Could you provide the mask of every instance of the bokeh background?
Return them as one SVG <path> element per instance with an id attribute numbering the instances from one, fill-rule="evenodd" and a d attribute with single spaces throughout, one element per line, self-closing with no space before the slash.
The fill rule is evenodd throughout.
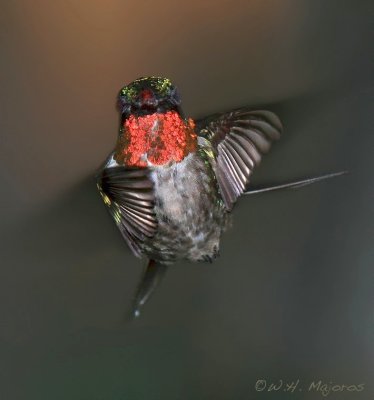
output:
<path id="1" fill-rule="evenodd" d="M 306 390 L 312 381 L 347 385 L 365 383 L 363 392 L 331 393 L 329 399 L 370 399 L 373 395 L 373 143 L 372 21 L 374 14 L 372 1 L 273 0 L 219 1 L 77 1 L 2 1 L 0 16 L 1 68 L 0 199 L 1 224 L 0 313 L 0 399 L 136 400 L 141 399 L 319 399 L 322 394 Z M 130 254 L 96 193 L 93 174 L 115 144 L 119 124 L 114 100 L 121 86 L 143 75 L 169 76 L 180 89 L 186 114 L 196 117 L 245 105 L 268 108 L 280 114 L 286 131 L 254 176 L 253 184 L 271 183 L 347 169 L 351 174 L 299 190 L 270 193 L 242 199 L 236 206 L 234 226 L 223 239 L 221 256 L 213 265 L 180 263 L 171 270 L 139 320 L 129 323 L 125 317 L 144 265 Z M 300 380 L 296 393 L 256 391 L 255 384 L 259 378 L 271 382 Z"/>

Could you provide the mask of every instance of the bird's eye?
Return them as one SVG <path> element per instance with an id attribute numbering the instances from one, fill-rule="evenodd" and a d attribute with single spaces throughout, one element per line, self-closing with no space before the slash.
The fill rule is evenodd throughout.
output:
<path id="1" fill-rule="evenodd" d="M 120 95 L 118 99 L 118 106 L 119 110 L 122 114 L 130 112 L 131 108 L 131 101 L 125 96 Z"/>
<path id="2" fill-rule="evenodd" d="M 178 90 L 174 87 L 170 90 L 170 95 L 169 93 L 170 98 L 169 100 L 173 105 L 178 106 L 181 104 L 181 101 Z"/>
<path id="3" fill-rule="evenodd" d="M 127 113 L 129 113 L 131 110 L 132 103 L 135 98 L 137 94 L 135 88 L 126 86 L 122 89 L 121 89 L 118 100 L 118 107 L 119 109 L 122 114 Z"/>

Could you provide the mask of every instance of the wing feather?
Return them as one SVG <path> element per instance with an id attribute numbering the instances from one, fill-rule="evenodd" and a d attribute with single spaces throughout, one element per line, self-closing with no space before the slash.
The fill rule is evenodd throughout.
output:
<path id="1" fill-rule="evenodd" d="M 248 109 L 240 109 L 228 113 L 216 114 L 205 119 L 196 121 L 196 125 L 199 135 L 202 136 L 210 142 L 216 159 L 215 166 L 215 171 L 221 194 L 227 209 L 231 210 L 238 197 L 246 191 L 254 168 L 260 164 L 263 155 L 267 153 L 270 149 L 272 142 L 279 139 L 282 132 L 282 125 L 279 119 L 274 113 L 264 110 L 253 111 Z"/>
<path id="2" fill-rule="evenodd" d="M 136 256 L 141 256 L 141 244 L 148 238 L 153 237 L 157 229 L 157 222 L 154 211 L 154 192 L 153 183 L 148 176 L 149 172 L 146 168 L 129 168 L 120 166 L 104 168 L 98 177 L 98 188 L 101 195 L 120 231 L 127 243 Z"/>

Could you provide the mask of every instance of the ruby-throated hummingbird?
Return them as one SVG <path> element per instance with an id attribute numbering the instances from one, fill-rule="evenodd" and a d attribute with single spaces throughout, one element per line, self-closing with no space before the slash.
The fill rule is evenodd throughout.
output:
<path id="1" fill-rule="evenodd" d="M 178 92 L 169 79 L 157 77 L 146 77 L 137 79 L 120 90 L 118 102 L 121 118 L 119 135 L 115 149 L 106 161 L 97 178 L 98 189 L 122 235 L 133 253 L 139 257 L 146 256 L 149 261 L 134 301 L 133 314 L 138 317 L 139 311 L 160 281 L 169 265 L 179 260 L 200 261 L 212 261 L 219 253 L 221 235 L 230 224 L 232 208 L 241 195 L 278 189 L 301 186 L 342 174 L 342 172 L 259 189 L 247 190 L 251 175 L 271 146 L 272 142 L 279 139 L 282 132 L 282 125 L 278 117 L 270 111 L 243 108 L 195 121 L 185 118 L 180 106 L 181 102 Z"/>

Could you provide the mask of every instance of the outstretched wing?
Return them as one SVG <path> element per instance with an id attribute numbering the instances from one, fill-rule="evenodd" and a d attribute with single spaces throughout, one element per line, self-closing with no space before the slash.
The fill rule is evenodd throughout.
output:
<path id="1" fill-rule="evenodd" d="M 97 185 L 104 202 L 108 207 L 111 214 L 128 245 L 136 256 L 141 257 L 141 244 L 147 238 L 151 237 L 155 234 L 157 227 L 157 221 L 154 212 L 154 197 L 153 184 L 148 175 L 149 171 L 145 168 L 129 168 L 121 166 L 104 168 L 97 178 Z"/>
<path id="2" fill-rule="evenodd" d="M 216 114 L 205 119 L 196 121 L 197 133 L 208 141 L 212 147 L 216 159 L 215 172 L 221 194 L 227 209 L 231 211 L 238 197 L 246 191 L 251 175 L 254 169 L 260 162 L 263 154 L 268 152 L 273 141 L 279 139 L 282 131 L 282 125 L 278 117 L 272 112 L 263 110 L 255 111 L 251 111 L 248 109 L 239 109 L 228 113 Z"/>

